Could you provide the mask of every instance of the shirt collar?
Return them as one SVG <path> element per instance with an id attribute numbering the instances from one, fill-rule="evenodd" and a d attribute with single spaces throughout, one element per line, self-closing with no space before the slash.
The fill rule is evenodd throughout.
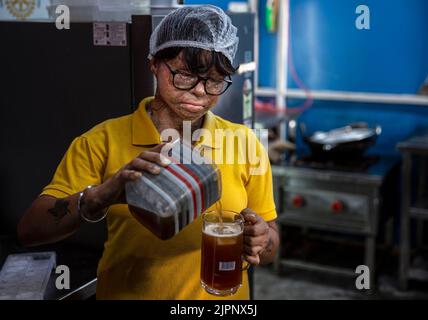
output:
<path id="1" fill-rule="evenodd" d="M 161 143 L 160 135 L 147 112 L 147 106 L 153 101 L 154 97 L 152 96 L 144 99 L 140 102 L 138 108 L 132 115 L 132 145 L 151 146 Z M 208 147 L 213 149 L 217 149 L 214 145 L 214 137 L 216 126 L 216 117 L 210 110 L 205 114 L 202 128 L 208 130 L 211 135 L 211 140 L 202 135 L 199 141 L 195 144 L 200 147 Z"/>
<path id="2" fill-rule="evenodd" d="M 199 140 L 196 144 L 196 146 L 201 147 L 207 147 L 213 149 L 218 149 L 214 142 L 215 133 L 216 125 L 216 116 L 210 111 L 209 111 L 205 114 L 204 119 L 204 121 L 202 127 L 203 131 L 207 131 L 210 133 L 211 139 L 208 139 L 206 136 L 202 135 Z"/>
<path id="3" fill-rule="evenodd" d="M 156 145 L 160 143 L 160 135 L 147 112 L 146 107 L 153 101 L 154 97 L 147 97 L 140 102 L 138 107 L 136 111 L 132 115 L 132 145 Z"/>

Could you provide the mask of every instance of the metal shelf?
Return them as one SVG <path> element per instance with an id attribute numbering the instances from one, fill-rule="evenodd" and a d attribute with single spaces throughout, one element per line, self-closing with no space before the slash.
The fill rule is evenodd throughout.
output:
<path id="1" fill-rule="evenodd" d="M 409 208 L 410 213 L 411 217 L 421 219 L 427 219 L 428 221 L 428 198 L 418 200 L 415 205 Z"/>
<path id="2" fill-rule="evenodd" d="M 343 268 L 332 266 L 327 266 L 319 264 L 300 261 L 301 260 L 288 259 L 280 261 L 280 267 L 288 267 L 311 271 L 328 273 L 341 276 L 355 277 L 355 271 L 351 269 Z"/>
<path id="3" fill-rule="evenodd" d="M 408 277 L 415 280 L 423 281 L 427 281 L 428 279 L 428 270 L 421 268 L 414 267 L 410 267 L 408 271 Z"/>

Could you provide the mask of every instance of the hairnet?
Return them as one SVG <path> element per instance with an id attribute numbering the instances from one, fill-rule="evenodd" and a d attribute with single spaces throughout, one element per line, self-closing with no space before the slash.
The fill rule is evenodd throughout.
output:
<path id="1" fill-rule="evenodd" d="M 194 47 L 212 51 L 221 52 L 233 65 L 233 60 L 237 50 L 239 39 L 237 36 L 237 28 L 233 26 L 230 17 L 226 15 L 222 9 L 212 5 L 197 6 L 183 7 L 175 10 L 165 16 L 152 33 L 150 40 L 150 51 L 149 58 L 151 58 L 158 52 L 163 49 L 173 47 Z"/>

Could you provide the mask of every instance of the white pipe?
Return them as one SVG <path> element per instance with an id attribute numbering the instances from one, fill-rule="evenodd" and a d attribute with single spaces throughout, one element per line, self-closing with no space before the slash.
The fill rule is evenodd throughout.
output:
<path id="1" fill-rule="evenodd" d="M 428 97 L 408 94 L 399 94 L 377 93 L 360 92 L 338 91 L 316 90 L 311 92 L 312 98 L 318 100 L 332 100 L 337 101 L 360 102 L 373 103 L 396 104 L 423 105 L 428 106 Z M 303 99 L 307 98 L 305 91 L 298 89 L 287 89 L 279 93 L 283 97 Z M 258 87 L 256 90 L 256 94 L 261 96 L 276 97 L 278 94 L 276 88 L 268 88 Z"/>
<path id="2" fill-rule="evenodd" d="M 287 107 L 285 99 L 287 90 L 288 58 L 289 32 L 289 0 L 278 1 L 279 11 L 278 15 L 277 54 L 277 72 L 276 79 L 277 77 L 276 98 L 276 105 L 277 109 L 281 112 L 285 112 Z M 285 123 L 280 123 L 280 137 L 286 138 L 286 128 Z M 285 94 L 281 93 L 285 92 Z"/>

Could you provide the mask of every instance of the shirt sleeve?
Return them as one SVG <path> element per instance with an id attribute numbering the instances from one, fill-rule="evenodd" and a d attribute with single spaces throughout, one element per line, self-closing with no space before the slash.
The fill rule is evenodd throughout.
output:
<path id="1" fill-rule="evenodd" d="M 45 187 L 40 195 L 48 195 L 56 197 L 56 198 L 69 196 L 82 190 L 89 185 L 101 184 L 103 179 L 104 163 L 102 156 L 96 153 L 92 147 L 88 139 L 84 136 L 80 136 L 73 141 L 58 166 L 51 182 Z"/>
<path id="2" fill-rule="evenodd" d="M 270 221 L 276 219 L 277 215 L 274 199 L 273 191 L 272 172 L 268 156 L 266 150 L 253 132 L 250 129 L 248 135 L 249 136 L 248 141 L 249 163 L 247 167 L 248 169 L 248 179 L 245 187 L 247 192 L 248 200 L 248 207 L 262 217 L 266 221 Z M 249 154 L 255 150 L 255 158 Z M 253 151 L 250 146 L 252 143 L 254 147 Z"/>

